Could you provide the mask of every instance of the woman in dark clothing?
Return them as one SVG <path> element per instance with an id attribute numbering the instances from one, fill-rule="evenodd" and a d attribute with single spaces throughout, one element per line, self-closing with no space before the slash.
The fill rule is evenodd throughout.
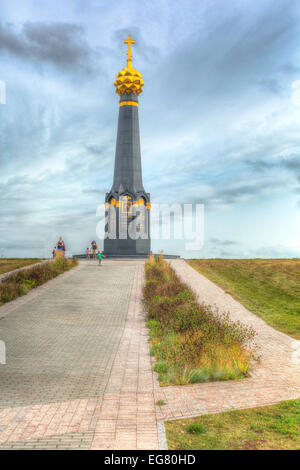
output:
<path id="1" fill-rule="evenodd" d="M 97 256 L 98 246 L 95 240 L 93 240 L 91 244 L 92 247 L 93 259 L 96 259 Z"/>
<path id="2" fill-rule="evenodd" d="M 60 250 L 58 251 L 63 252 L 63 256 L 65 251 L 66 250 L 64 241 L 63 240 L 61 236 L 59 240 L 57 243 L 57 250 Z"/>

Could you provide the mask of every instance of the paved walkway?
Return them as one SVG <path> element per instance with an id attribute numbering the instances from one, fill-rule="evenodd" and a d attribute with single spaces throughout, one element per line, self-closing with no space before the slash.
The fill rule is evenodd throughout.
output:
<path id="1" fill-rule="evenodd" d="M 195 291 L 200 301 L 214 305 L 221 311 L 229 311 L 232 318 L 254 326 L 258 334 L 257 340 L 262 356 L 261 363 L 253 370 L 251 379 L 184 386 L 160 388 L 151 364 L 148 337 L 141 300 L 144 277 L 144 261 L 106 260 L 100 269 L 92 262 L 81 262 L 79 267 L 35 290 L 25 297 L 0 308 L 0 337 L 8 342 L 8 365 L 0 367 L 0 449 L 166 449 L 163 420 L 270 404 L 300 396 L 300 359 L 297 355 L 298 342 L 271 328 L 224 292 L 181 260 L 170 261 L 175 270 Z M 165 400 L 166 406 L 155 406 L 156 400 Z"/>
<path id="2" fill-rule="evenodd" d="M 1 339 L 5 342 L 7 351 L 7 366 L 0 368 L 0 407 L 24 406 L 99 396 L 103 394 L 126 318 L 131 287 L 134 275 L 134 266 L 103 266 L 99 268 L 97 264 L 90 263 L 55 285 L 44 291 L 40 296 L 25 303 L 0 321 Z"/>
<path id="3" fill-rule="evenodd" d="M 183 281 L 187 283 L 197 295 L 198 301 L 214 306 L 221 312 L 229 312 L 231 319 L 240 321 L 245 324 L 253 326 L 257 333 L 256 343 L 259 349 L 261 360 L 260 364 L 255 366 L 251 373 L 252 378 L 237 381 L 217 382 L 180 387 L 181 386 L 160 388 L 156 386 L 156 400 L 161 399 L 168 403 L 157 412 L 157 419 L 174 419 L 185 416 L 195 416 L 208 413 L 215 413 L 232 409 L 245 408 L 268 405 L 284 400 L 300 398 L 300 341 L 297 341 L 267 325 L 264 321 L 249 311 L 220 288 L 196 271 L 182 260 L 173 260 L 171 264 Z"/>
<path id="4" fill-rule="evenodd" d="M 159 448 L 154 399 L 153 376 L 149 353 L 149 347 L 141 300 L 142 287 L 144 276 L 144 262 L 137 260 L 130 261 L 106 260 L 100 268 L 96 263 L 80 261 L 80 266 L 28 294 L 0 308 L 0 336 L 6 343 L 8 354 L 6 366 L 0 366 L 0 449 L 152 449 Z"/>

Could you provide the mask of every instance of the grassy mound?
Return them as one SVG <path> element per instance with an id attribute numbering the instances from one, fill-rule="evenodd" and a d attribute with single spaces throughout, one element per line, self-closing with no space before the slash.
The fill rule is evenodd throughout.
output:
<path id="1" fill-rule="evenodd" d="M 215 380 L 227 380 L 247 377 L 250 361 L 253 356 L 253 352 L 250 346 L 255 334 L 253 329 L 244 326 L 238 322 L 232 322 L 227 315 L 216 315 L 209 306 L 197 303 L 192 292 L 186 285 L 182 283 L 166 261 L 161 256 L 158 260 L 151 256 L 145 266 L 146 278 L 146 284 L 144 288 L 144 301 L 148 317 L 147 325 L 150 329 L 150 335 L 152 344 L 151 353 L 157 359 L 153 369 L 158 372 L 161 385 L 194 383 Z"/>
<path id="2" fill-rule="evenodd" d="M 77 259 L 70 259 L 60 258 L 56 260 L 42 265 L 32 267 L 7 276 L 0 284 L 0 305 L 4 303 L 9 302 L 19 297 L 27 294 L 30 290 L 43 284 L 79 264 Z"/>

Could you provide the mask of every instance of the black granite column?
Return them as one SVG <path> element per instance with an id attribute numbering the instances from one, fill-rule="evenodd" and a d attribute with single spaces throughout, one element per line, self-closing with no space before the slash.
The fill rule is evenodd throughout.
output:
<path id="1" fill-rule="evenodd" d="M 140 144 L 138 108 L 138 99 L 135 93 L 125 93 L 120 96 L 120 102 L 117 137 L 113 185 L 105 200 L 106 204 L 108 221 L 106 228 L 106 235 L 112 236 L 114 234 L 109 234 L 109 227 L 114 222 L 116 226 L 116 239 L 109 238 L 105 238 L 104 243 L 104 253 L 107 255 L 149 255 L 150 251 L 150 194 L 145 192 L 143 185 Z M 133 223 L 135 219 L 141 222 L 139 225 L 141 229 L 136 239 L 132 239 L 128 230 L 123 228 Z M 116 222 L 112 221 L 116 217 Z"/>

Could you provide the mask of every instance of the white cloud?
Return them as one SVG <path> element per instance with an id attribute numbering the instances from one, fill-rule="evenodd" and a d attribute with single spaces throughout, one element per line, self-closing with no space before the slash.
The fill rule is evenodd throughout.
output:
<path id="1" fill-rule="evenodd" d="M 44 6 L 28 0 L 26 8 L 16 8 L 16 2 L 3 0 L 2 13 L 2 29 L 12 22 L 7 48 L 1 45 L 3 65 L 0 76 L 7 84 L 7 104 L 0 107 L 0 205 L 2 247 L 12 253 L 20 245 L 20 255 L 33 255 L 36 249 L 44 251 L 52 246 L 51 240 L 62 233 L 76 251 L 86 244 L 87 237 L 95 237 L 97 206 L 111 186 L 117 122 L 118 100 L 112 85 L 116 73 L 125 63 L 126 58 L 121 36 L 127 30 L 133 30 L 138 40 L 134 52 L 134 65 L 145 75 L 145 90 L 140 99 L 140 124 L 145 188 L 151 192 L 153 202 L 204 202 L 208 210 L 207 231 L 208 238 L 222 241 L 206 244 L 201 256 L 227 255 L 254 256 L 260 246 L 281 255 L 294 253 L 296 234 L 289 238 L 299 213 L 295 189 L 299 184 L 297 169 L 277 164 L 282 158 L 298 159 L 300 143 L 299 108 L 293 104 L 291 83 L 300 79 L 300 71 L 296 61 L 299 35 L 299 6 L 291 0 L 252 2 L 202 2 L 186 1 L 184 9 L 175 1 L 89 2 L 64 2 L 59 12 L 50 0 Z M 289 214 L 279 238 L 273 241 L 270 228 L 262 223 L 273 212 L 272 220 L 276 220 L 277 201 L 283 191 L 290 203 Z M 54 50 L 48 37 L 46 58 L 41 59 L 43 38 L 50 30 L 67 39 L 64 50 L 69 60 L 62 63 L 60 54 Z M 225 247 L 219 244 L 227 240 L 237 240 L 240 244 Z M 72 24 L 76 37 L 70 36 L 70 27 L 60 28 L 59 23 Z M 83 63 L 92 73 L 78 73 Z M 241 234 L 261 232 L 259 239 Z M 164 247 L 156 241 L 153 248 Z M 19 54 L 13 47 L 17 42 Z M 176 251 L 175 244 L 168 248 Z M 221 214 L 222 224 L 218 229 Z"/>

